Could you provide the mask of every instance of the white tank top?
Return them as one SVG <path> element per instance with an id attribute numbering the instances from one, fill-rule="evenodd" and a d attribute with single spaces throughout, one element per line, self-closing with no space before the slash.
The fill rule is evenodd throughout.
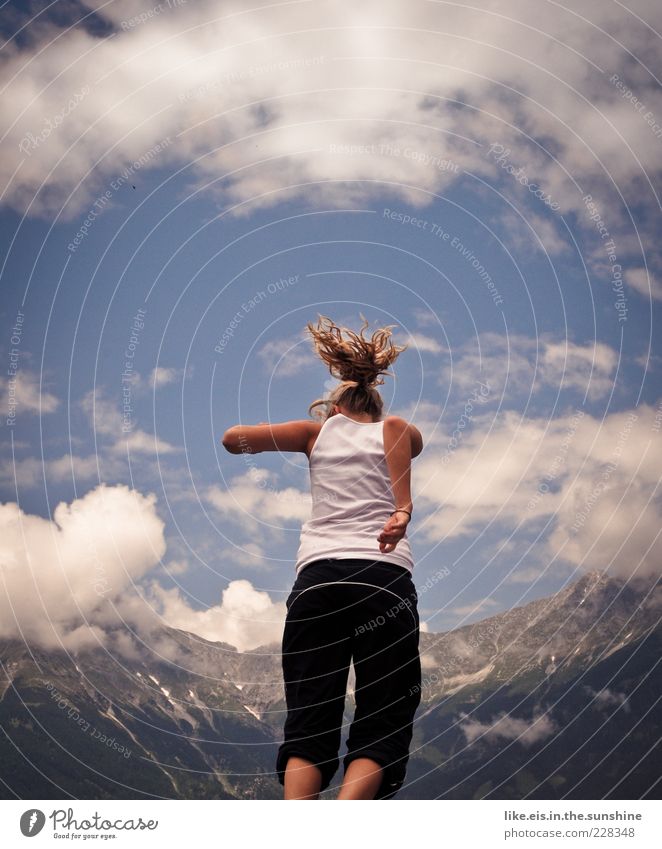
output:
<path id="1" fill-rule="evenodd" d="M 312 515 L 302 526 L 295 568 L 297 573 L 307 564 L 317 559 L 328 558 L 342 559 L 357 558 L 391 562 L 413 571 L 413 560 L 406 533 L 391 553 L 381 553 L 377 539 L 395 506 L 390 478 L 384 450 L 383 433 L 384 422 L 358 422 L 338 412 L 324 421 L 312 450 L 309 463 L 312 501 Z"/>

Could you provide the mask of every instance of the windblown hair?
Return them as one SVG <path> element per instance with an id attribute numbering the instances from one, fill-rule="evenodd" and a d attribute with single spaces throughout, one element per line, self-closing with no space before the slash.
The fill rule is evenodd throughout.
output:
<path id="1" fill-rule="evenodd" d="M 392 374 L 387 369 L 408 346 L 397 346 L 390 340 L 392 324 L 375 331 L 370 339 L 364 338 L 363 333 L 369 323 L 361 313 L 363 324 L 358 334 L 346 328 L 338 326 L 329 318 L 319 314 L 317 329 L 308 321 L 307 327 L 313 339 L 315 351 L 328 366 L 330 373 L 341 381 L 328 398 L 315 400 L 310 406 L 308 412 L 319 406 L 326 406 L 326 413 L 317 413 L 317 417 L 328 418 L 333 405 L 339 405 L 354 413 L 369 413 L 375 420 L 381 418 L 384 403 L 376 386 L 385 383 L 379 375 Z"/>

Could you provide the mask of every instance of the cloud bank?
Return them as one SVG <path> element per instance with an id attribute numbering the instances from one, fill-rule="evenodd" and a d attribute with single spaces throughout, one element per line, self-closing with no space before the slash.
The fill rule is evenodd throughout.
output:
<path id="1" fill-rule="evenodd" d="M 660 209 L 652 182 L 660 169 L 658 150 L 662 119 L 662 91 L 656 81 L 659 40 L 653 26 L 657 14 L 655 0 L 640 0 L 633 9 L 599 0 L 585 0 L 580 12 L 557 4 L 486 0 L 442 6 L 416 0 L 378 0 L 260 5 L 199 0 L 147 17 L 139 0 L 85 0 L 98 25 L 82 24 L 68 29 L 45 16 L 26 27 L 20 47 L 14 39 L 6 47 L 0 70 L 7 86 L 2 130 L 6 149 L 0 165 L 5 204 L 30 215 L 77 219 L 108 192 L 107 205 L 121 203 L 121 188 L 147 168 L 182 169 L 191 191 L 204 190 L 237 216 L 293 199 L 316 206 L 363 207 L 388 196 L 421 208 L 461 179 L 472 191 L 485 192 L 485 180 L 498 184 L 502 195 L 537 211 L 543 246 L 563 251 L 557 231 L 544 224 L 543 211 L 576 212 L 583 227 L 594 228 L 583 199 L 588 193 L 618 241 L 620 254 L 650 249 L 660 261 L 652 215 Z M 636 269 L 626 278 L 636 292 L 648 292 L 648 280 Z M 625 204 L 632 203 L 640 210 L 638 233 Z M 659 297 L 659 267 L 651 284 L 653 297 Z M 592 262 L 605 262 L 597 252 Z"/>
<path id="2" fill-rule="evenodd" d="M 412 467 L 413 492 L 418 503 L 425 506 L 426 516 L 417 524 L 417 533 L 428 542 L 469 535 L 476 537 L 496 523 L 501 528 L 546 528 L 540 552 L 548 560 L 559 557 L 585 570 L 599 569 L 624 579 L 658 577 L 662 571 L 662 499 L 658 490 L 662 472 L 662 454 L 659 450 L 660 413 L 654 407 L 644 404 L 634 409 L 611 413 L 600 420 L 577 408 L 551 420 L 544 417 L 528 418 L 512 410 L 495 413 L 480 411 L 454 441 L 440 429 L 429 434 L 426 450 Z"/>
<path id="3" fill-rule="evenodd" d="M 54 510 L 52 520 L 23 512 L 17 503 L 0 503 L 0 638 L 16 638 L 48 648 L 76 651 L 101 645 L 130 657 L 138 654 L 137 644 L 130 632 L 147 637 L 161 624 L 189 631 L 209 640 L 225 642 L 245 650 L 280 639 L 285 613 L 284 603 L 272 601 L 268 594 L 257 590 L 246 580 L 232 581 L 223 592 L 221 602 L 205 610 L 193 609 L 177 588 L 165 589 L 148 577 L 165 555 L 164 523 L 157 514 L 155 494 L 144 495 L 124 485 L 110 486 L 102 484 L 69 504 L 61 501 Z M 176 561 L 167 570 L 171 575 L 182 573 L 182 563 Z"/>

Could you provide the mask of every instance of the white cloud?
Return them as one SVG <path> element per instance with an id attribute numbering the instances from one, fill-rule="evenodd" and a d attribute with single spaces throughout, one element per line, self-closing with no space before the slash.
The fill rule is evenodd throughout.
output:
<path id="1" fill-rule="evenodd" d="M 551 530 L 545 542 L 545 558 L 558 557 L 587 570 L 600 569 L 625 578 L 659 575 L 662 562 L 662 501 L 656 492 L 662 473 L 661 438 L 653 407 L 641 404 L 635 411 L 627 410 L 605 416 L 602 420 L 576 410 L 554 420 L 524 418 L 510 410 L 493 419 L 487 413 L 476 418 L 473 430 L 467 432 L 455 450 L 447 454 L 442 435 L 431 440 L 412 468 L 414 499 L 432 513 L 420 519 L 417 528 L 420 538 L 432 542 L 456 536 L 477 535 L 492 523 L 501 528 L 514 528 L 549 519 Z"/>
<path id="2" fill-rule="evenodd" d="M 424 309 L 416 307 L 412 311 L 416 321 L 420 326 L 427 327 L 434 325 L 436 325 L 440 332 L 443 326 L 440 318 L 430 309 Z"/>
<path id="3" fill-rule="evenodd" d="M 117 438 L 121 433 L 122 419 L 119 405 L 109 400 L 101 386 L 87 392 L 80 401 L 80 406 L 97 434 L 101 436 L 113 436 Z"/>
<path id="4" fill-rule="evenodd" d="M 451 362 L 440 369 L 439 382 L 443 387 L 450 383 L 458 393 L 468 396 L 480 379 L 490 387 L 489 400 L 497 403 L 503 396 L 510 398 L 514 394 L 528 395 L 546 389 L 572 391 L 596 400 L 611 394 L 618 357 L 617 352 L 609 346 L 601 342 L 582 344 L 566 339 L 561 340 L 549 333 L 540 334 L 537 339 L 519 334 L 504 335 L 489 331 L 455 348 Z"/>
<path id="5" fill-rule="evenodd" d="M 273 602 L 268 593 L 256 590 L 248 580 L 232 580 L 223 592 L 221 603 L 202 610 L 192 609 L 177 589 L 165 589 L 154 583 L 151 588 L 151 595 L 156 600 L 161 616 L 170 626 L 194 633 L 207 640 L 225 642 L 235 646 L 240 652 L 281 639 L 286 611 L 285 602 Z"/>
<path id="6" fill-rule="evenodd" d="M 421 432 L 424 442 L 424 446 L 439 439 L 438 430 L 444 426 L 441 417 L 441 410 L 439 404 L 429 401 L 421 400 L 414 404 L 410 404 L 393 411 L 393 414 L 401 416 L 416 425 Z"/>
<path id="7" fill-rule="evenodd" d="M 144 395 L 168 385 L 180 379 L 185 373 L 185 369 L 170 367 L 163 367 L 159 366 L 152 369 L 148 376 L 144 377 L 136 370 L 130 375 L 124 378 L 131 388 L 131 391 L 139 395 Z"/>
<path id="8" fill-rule="evenodd" d="M 567 340 L 557 342 L 543 341 L 541 364 L 543 382 L 554 388 L 573 388 L 581 392 L 587 391 L 590 398 L 594 399 L 607 395 L 613 387 L 613 376 L 618 360 L 617 352 L 609 346 L 600 342 L 584 345 L 574 343 Z"/>
<path id="9" fill-rule="evenodd" d="M 658 45 L 655 29 L 644 26 L 625 6 L 587 0 L 580 15 L 571 8 L 513 0 L 498 4 L 485 0 L 467 6 L 385 0 L 302 3 L 246 9 L 244 4 L 197 0 L 133 26 L 126 23 L 146 10 L 138 0 L 86 1 L 116 28 L 112 38 L 98 38 L 78 26 L 64 32 L 46 23 L 25 28 L 29 43 L 8 53 L 3 69 L 6 80 L 5 154 L 0 165 L 6 203 L 21 211 L 51 216 L 74 188 L 80 186 L 64 214 L 78 218 L 124 169 L 166 138 L 172 140 L 143 167 L 170 167 L 187 162 L 194 186 L 216 194 L 239 215 L 296 197 L 312 204 L 351 206 L 389 197 L 423 207 L 465 172 L 499 181 L 499 189 L 521 205 L 541 204 L 518 180 L 502 172 L 485 150 L 494 142 L 509 150 L 511 163 L 558 203 L 561 211 L 578 210 L 584 224 L 591 229 L 577 186 L 592 194 L 609 220 L 611 233 L 627 225 L 627 213 L 610 197 L 612 179 L 627 198 L 654 212 L 656 200 L 641 189 L 660 166 L 652 128 L 609 79 L 615 73 L 633 88 L 652 115 L 662 116 L 662 93 L 631 56 L 654 58 Z M 655 0 L 644 0 L 636 10 L 646 20 L 656 17 Z M 547 227 L 542 240 L 555 249 L 557 239 Z M 110 203 L 122 203 L 119 190 Z M 129 179 L 140 179 L 140 168 Z"/>
<path id="10" fill-rule="evenodd" d="M 185 560 L 173 559 L 164 565 L 164 573 L 171 576 L 177 576 L 182 575 L 188 572 L 190 568 L 190 564 Z"/>
<path id="11" fill-rule="evenodd" d="M 222 516 L 234 518 L 254 534 L 258 522 L 262 526 L 274 523 L 280 528 L 280 523 L 290 520 L 304 521 L 310 517 L 312 504 L 310 493 L 293 487 L 277 488 L 276 484 L 278 476 L 273 472 L 255 467 L 231 479 L 225 491 L 216 485 L 207 488 L 205 498 Z"/>
<path id="12" fill-rule="evenodd" d="M 526 216 L 519 215 L 511 211 L 505 212 L 501 211 L 491 222 L 492 227 L 509 249 L 516 248 L 521 251 L 531 253 L 540 252 L 544 254 L 554 256 L 568 252 L 569 246 L 566 240 L 560 235 L 558 226 L 555 220 L 546 218 L 540 215 L 527 210 Z"/>
<path id="13" fill-rule="evenodd" d="M 53 481 L 59 482 L 73 479 L 82 480 L 90 480 L 95 478 L 99 474 L 98 461 L 96 455 L 89 455 L 85 457 L 81 457 L 69 454 L 64 454 L 60 458 L 52 459 L 46 461 L 47 473 Z"/>
<path id="14" fill-rule="evenodd" d="M 437 353 L 441 353 L 447 351 L 446 347 L 433 337 L 419 333 L 412 333 L 404 344 L 410 345 L 410 349 L 417 350 L 422 352 Z"/>
<path id="15" fill-rule="evenodd" d="M 657 371 L 662 370 L 662 356 L 653 354 L 649 351 L 644 354 L 637 356 L 634 361 L 638 365 L 639 365 L 646 374 Z"/>
<path id="16" fill-rule="evenodd" d="M 488 596 L 484 598 L 468 604 L 454 607 L 449 609 L 449 612 L 456 614 L 459 617 L 469 617 L 477 614 L 481 614 L 481 618 L 485 615 L 488 610 L 492 609 L 498 605 L 498 602 Z"/>
<path id="17" fill-rule="evenodd" d="M 114 440 L 108 444 L 108 450 L 117 455 L 135 454 L 158 455 L 176 453 L 183 449 L 139 428 L 135 424 L 135 411 L 128 417 L 129 429 L 126 433 L 123 429 L 125 423 L 122 413 L 122 401 L 115 403 L 107 398 L 105 390 L 99 386 L 84 395 L 80 403 L 81 408 L 88 418 L 98 438 L 110 438 Z"/>
<path id="18" fill-rule="evenodd" d="M 174 382 L 184 375 L 184 370 L 170 367 L 155 367 L 150 374 L 148 382 L 150 386 L 154 385 L 157 389 Z"/>
<path id="19" fill-rule="evenodd" d="M 300 336 L 281 339 L 274 339 L 265 343 L 257 352 L 270 376 L 274 378 L 285 378 L 294 376 L 311 369 L 315 364 L 315 355 L 313 354 L 312 343 Z"/>
<path id="20" fill-rule="evenodd" d="M 546 714 L 540 714 L 529 720 L 514 717 L 502 712 L 486 724 L 470 717 L 463 712 L 459 715 L 464 719 L 460 723 L 460 727 L 466 737 L 468 743 L 473 743 L 476 739 L 484 737 L 491 742 L 501 739 L 515 740 L 524 746 L 528 747 L 545 739 L 557 731 L 557 727 L 553 720 Z"/>
<path id="21" fill-rule="evenodd" d="M 155 456 L 159 455 L 175 453 L 182 451 L 183 449 L 168 442 L 152 434 L 140 429 L 135 428 L 128 433 L 122 435 L 117 441 L 110 446 L 110 450 L 117 454 L 138 453 Z"/>
<path id="22" fill-rule="evenodd" d="M 662 283 L 651 271 L 644 268 L 626 269 L 624 276 L 626 283 L 646 298 L 651 298 L 655 300 L 662 300 Z"/>
<path id="23" fill-rule="evenodd" d="M 55 412 L 61 401 L 53 394 L 40 387 L 40 375 L 28 369 L 18 367 L 15 375 L 1 379 L 0 400 L 3 410 L 8 410 L 10 406 L 14 408 L 17 416 L 23 413 L 36 414 L 46 414 Z"/>
<path id="24" fill-rule="evenodd" d="M 626 713 L 630 711 L 630 706 L 628 702 L 628 697 L 626 693 L 615 691 L 606 687 L 596 691 L 589 686 L 585 685 L 583 689 L 594 699 L 596 708 L 614 709 L 612 708 L 622 705 L 622 709 Z"/>
<path id="25" fill-rule="evenodd" d="M 101 477 L 100 468 L 104 471 L 103 477 L 109 476 L 110 471 L 108 461 L 103 461 L 95 455 L 79 456 L 66 453 L 57 458 L 45 459 L 30 457 L 23 458 L 12 461 L 8 459 L 0 464 L 0 481 L 4 486 L 33 487 L 44 483 L 44 479 L 48 483 L 60 483 L 72 480 L 77 482 L 88 481 Z M 120 470 L 114 463 L 117 474 Z"/>
<path id="26" fill-rule="evenodd" d="M 96 621 L 88 623 L 110 598 L 115 598 L 157 564 L 165 551 L 164 524 L 155 511 L 155 495 L 144 495 L 123 485 L 111 487 L 102 484 L 69 504 L 61 501 L 54 510 L 52 520 L 25 513 L 16 503 L 0 503 L 0 569 L 3 579 L 0 588 L 0 636 L 33 639 L 49 647 L 56 647 L 65 637 L 69 648 L 91 643 L 103 634 Z"/>
<path id="27" fill-rule="evenodd" d="M 243 650 L 280 639 L 285 613 L 284 602 L 273 602 L 267 592 L 256 590 L 248 580 L 232 581 L 223 592 L 221 603 L 204 610 L 193 610 L 177 588 L 165 589 L 147 577 L 165 554 L 164 523 L 156 513 L 156 496 L 142 494 L 124 485 L 110 486 L 102 484 L 69 504 L 61 501 L 54 510 L 52 520 L 25 513 L 16 503 L 0 503 L 0 638 L 15 637 L 50 648 L 62 647 L 71 651 L 102 645 L 127 657 L 138 657 L 141 651 L 129 633 L 133 630 L 145 638 L 152 651 L 163 656 L 177 657 L 178 650 L 154 630 L 160 625 L 188 630 L 206 639 L 227 642 Z M 179 576 L 189 569 L 186 561 L 172 559 L 164 566 L 164 574 Z"/>
<path id="28" fill-rule="evenodd" d="M 268 553 L 266 547 L 255 542 L 244 542 L 233 546 L 229 546 L 223 551 L 223 555 L 230 559 L 235 563 L 262 570 L 273 568 L 275 562 Z"/>
<path id="29" fill-rule="evenodd" d="M 511 572 L 505 580 L 504 583 L 516 583 L 533 584 L 538 580 L 545 577 L 544 571 L 538 568 L 532 567 L 527 568 L 521 568 L 514 572 Z M 555 569 L 554 575 L 557 574 Z M 503 552 L 503 547 L 500 548 Z"/>

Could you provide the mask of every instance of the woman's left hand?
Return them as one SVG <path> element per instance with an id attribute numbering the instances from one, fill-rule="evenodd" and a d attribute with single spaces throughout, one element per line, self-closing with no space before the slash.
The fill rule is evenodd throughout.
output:
<path id="1" fill-rule="evenodd" d="M 378 538 L 379 545 L 381 553 L 389 553 L 393 551 L 400 540 L 404 537 L 409 520 L 407 513 L 397 512 L 390 516 Z"/>

